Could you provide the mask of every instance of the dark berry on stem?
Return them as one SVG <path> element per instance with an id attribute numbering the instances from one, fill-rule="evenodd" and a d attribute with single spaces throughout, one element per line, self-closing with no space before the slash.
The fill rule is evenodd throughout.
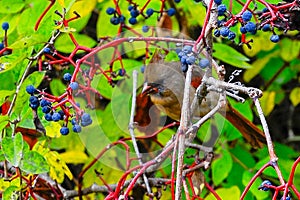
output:
<path id="1" fill-rule="evenodd" d="M 36 90 L 34 86 L 33 85 L 29 85 L 26 87 L 26 91 L 27 93 L 32 95 L 33 93 L 34 95 L 35 90 Z"/>
<path id="2" fill-rule="evenodd" d="M 45 113 L 49 113 L 51 110 L 52 109 L 48 106 L 43 106 L 42 108 L 42 112 Z"/>
<path id="3" fill-rule="evenodd" d="M 220 35 L 220 30 L 218 29 L 217 28 L 214 32 L 214 36 L 217 37 L 221 36 Z"/>
<path id="4" fill-rule="evenodd" d="M 139 15 L 139 11 L 136 9 L 132 9 L 130 12 L 131 17 L 135 18 Z"/>
<path id="5" fill-rule="evenodd" d="M 186 63 L 189 65 L 191 65 L 195 63 L 195 59 L 196 60 L 194 56 L 190 56 L 186 59 Z"/>
<path id="6" fill-rule="evenodd" d="M 183 73 L 187 72 L 188 68 L 188 65 L 186 64 L 182 64 L 181 67 L 182 72 L 185 72 Z"/>
<path id="7" fill-rule="evenodd" d="M 0 45 L 0 49 L 1 51 L 4 47 L 4 45 L 1 41 Z"/>
<path id="8" fill-rule="evenodd" d="M 52 121 L 52 115 L 49 113 L 48 113 L 44 115 L 44 118 L 48 121 Z"/>
<path id="9" fill-rule="evenodd" d="M 69 128 L 68 128 L 64 126 L 60 129 L 60 133 L 63 135 L 68 135 L 69 133 Z"/>
<path id="10" fill-rule="evenodd" d="M 252 22 L 248 22 L 244 27 L 245 27 L 246 31 L 251 33 L 255 33 L 256 29 L 256 24 Z"/>
<path id="11" fill-rule="evenodd" d="M 84 113 L 81 117 L 82 122 L 83 121 L 87 121 L 91 120 L 91 118 L 89 114 L 88 113 Z"/>
<path id="12" fill-rule="evenodd" d="M 185 65 L 186 64 L 188 63 L 186 61 L 188 57 L 185 55 L 181 57 L 180 62 Z"/>
<path id="13" fill-rule="evenodd" d="M 72 129 L 73 131 L 77 133 L 81 132 L 81 126 L 77 124 L 75 124 Z"/>
<path id="14" fill-rule="evenodd" d="M 222 4 L 222 0 L 214 0 L 215 4 L 219 5 Z"/>
<path id="15" fill-rule="evenodd" d="M 119 69 L 118 74 L 120 76 L 124 76 L 126 74 L 126 70 L 124 69 Z"/>
<path id="16" fill-rule="evenodd" d="M 74 82 L 70 83 L 70 86 L 72 90 L 77 90 L 79 88 L 79 84 L 77 82 Z"/>
<path id="17" fill-rule="evenodd" d="M 271 30 L 270 25 L 271 24 L 266 24 L 262 27 L 262 31 L 266 32 L 267 31 Z"/>
<path id="18" fill-rule="evenodd" d="M 76 120 L 76 118 L 73 118 L 71 121 L 72 126 L 73 125 L 78 124 Z"/>
<path id="19" fill-rule="evenodd" d="M 268 180 L 264 180 L 258 188 L 260 190 L 266 191 L 270 190 L 270 188 L 266 186 L 270 186 L 273 184 Z"/>
<path id="20" fill-rule="evenodd" d="M 145 33 L 149 31 L 149 26 L 145 25 L 142 27 L 142 31 Z"/>
<path id="21" fill-rule="evenodd" d="M 60 120 L 61 119 L 61 115 L 59 113 L 55 112 L 54 112 L 52 116 L 52 120 L 56 122 Z"/>
<path id="22" fill-rule="evenodd" d="M 240 31 L 242 34 L 246 34 L 247 32 L 244 26 L 242 26 L 241 28 L 240 26 Z"/>
<path id="23" fill-rule="evenodd" d="M 60 115 L 60 119 L 63 120 L 64 118 L 65 113 L 63 112 L 65 111 L 61 110 L 58 112 Z"/>
<path id="24" fill-rule="evenodd" d="M 168 17 L 169 16 L 173 16 L 176 12 L 177 11 L 173 8 L 171 8 L 167 10 Z"/>
<path id="25" fill-rule="evenodd" d="M 50 54 L 51 53 L 51 49 L 49 47 L 45 47 L 47 48 L 44 48 L 44 53 Z"/>
<path id="26" fill-rule="evenodd" d="M 263 8 L 262 12 L 265 13 L 269 11 L 268 8 L 264 7 L 266 8 Z"/>
<path id="27" fill-rule="evenodd" d="M 129 5 L 128 7 L 128 11 L 130 11 L 135 7 L 133 5 Z"/>
<path id="28" fill-rule="evenodd" d="M 218 16 L 221 16 L 225 14 L 226 10 L 227 10 L 226 5 L 222 4 L 217 7 L 218 12 Z"/>
<path id="29" fill-rule="evenodd" d="M 275 43 L 279 42 L 280 39 L 278 35 L 272 35 L 270 38 L 271 41 Z"/>
<path id="30" fill-rule="evenodd" d="M 45 99 L 42 99 L 40 103 L 42 107 L 46 106 L 50 106 L 51 104 L 51 102 Z"/>
<path id="31" fill-rule="evenodd" d="M 147 9 L 146 12 L 147 16 L 151 16 L 154 12 L 155 11 L 151 8 Z"/>
<path id="32" fill-rule="evenodd" d="M 187 54 L 192 52 L 192 46 L 186 45 L 184 46 L 182 51 Z"/>
<path id="33" fill-rule="evenodd" d="M 180 0 L 174 0 L 175 3 L 180 3 L 182 1 Z"/>
<path id="34" fill-rule="evenodd" d="M 199 61 L 199 65 L 201 68 L 205 68 L 209 66 L 210 64 L 209 60 L 207 58 L 203 58 Z"/>
<path id="35" fill-rule="evenodd" d="M 65 73 L 63 76 L 63 78 L 64 80 L 69 82 L 70 80 L 71 82 L 72 75 L 69 73 Z"/>
<path id="36" fill-rule="evenodd" d="M 6 31 L 9 29 L 9 23 L 7 22 L 3 22 L 2 24 L 2 28 L 5 32 Z"/>
<path id="37" fill-rule="evenodd" d="M 30 96 L 29 101 L 31 104 L 35 104 L 39 103 L 39 101 L 37 97 L 35 96 Z"/>
<path id="38" fill-rule="evenodd" d="M 242 18 L 244 22 L 246 22 L 250 21 L 252 17 L 252 13 L 250 11 L 246 10 L 242 15 Z"/>
<path id="39" fill-rule="evenodd" d="M 106 13 L 109 15 L 111 15 L 115 13 L 115 9 L 111 7 L 110 7 L 106 9 Z"/>
<path id="40" fill-rule="evenodd" d="M 140 69 L 141 73 L 144 73 L 145 69 L 145 68 L 144 64 L 143 67 L 142 65 Z"/>
<path id="41" fill-rule="evenodd" d="M 119 18 L 120 23 L 124 23 L 125 19 L 125 18 L 122 14 Z"/>
<path id="42" fill-rule="evenodd" d="M 116 25 L 118 25 L 120 22 L 120 18 L 118 17 L 112 17 L 110 20 L 111 24 Z"/>
<path id="43" fill-rule="evenodd" d="M 129 20 L 129 23 L 133 25 L 137 23 L 137 19 L 133 17 L 132 16 Z"/>
<path id="44" fill-rule="evenodd" d="M 220 35 L 224 37 L 227 37 L 229 34 L 230 30 L 226 27 L 222 27 L 220 30 Z"/>
<path id="45" fill-rule="evenodd" d="M 236 36 L 236 34 L 234 32 L 230 31 L 228 37 L 229 40 L 233 40 Z"/>

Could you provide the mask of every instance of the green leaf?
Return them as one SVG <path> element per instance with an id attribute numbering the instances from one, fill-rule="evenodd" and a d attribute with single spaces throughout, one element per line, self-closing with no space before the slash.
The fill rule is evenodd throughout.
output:
<path id="1" fill-rule="evenodd" d="M 233 162 L 230 154 L 227 150 L 223 150 L 222 153 L 221 157 L 215 160 L 212 164 L 212 179 L 215 186 L 219 185 L 228 175 L 232 168 L 232 166 Z"/>
<path id="2" fill-rule="evenodd" d="M 25 4 L 23 0 L 13 0 L 15 1 L 7 0 L 1 0 L 0 3 L 0 13 L 16 13 L 20 11 L 21 11 L 21 10 L 25 5 Z"/>
<path id="3" fill-rule="evenodd" d="M 280 49 L 280 55 L 283 60 L 287 62 L 289 62 L 298 57 L 300 49 L 300 42 L 296 40 L 292 40 L 287 38 L 283 38 L 285 39 L 281 40 L 279 44 L 281 48 Z"/>
<path id="4" fill-rule="evenodd" d="M 220 199 L 226 199 L 235 200 L 239 199 L 241 193 L 240 189 L 236 186 L 233 186 L 229 188 L 221 188 L 214 191 L 222 198 Z M 207 200 L 214 200 L 217 198 L 211 193 L 204 199 Z"/>
<path id="5" fill-rule="evenodd" d="M 66 85 L 64 85 L 62 81 L 59 79 L 52 79 L 50 83 L 50 88 L 53 95 L 58 96 L 59 96 L 65 92 Z"/>
<path id="6" fill-rule="evenodd" d="M 10 90 L 0 90 L 0 105 L 1 105 L 5 102 L 6 98 L 7 97 L 12 96 L 10 95 L 14 94 L 14 91 Z"/>
<path id="7" fill-rule="evenodd" d="M 0 116 L 0 130 L 4 129 L 8 124 L 9 122 L 9 117 L 6 115 L 2 116 Z"/>
<path id="8" fill-rule="evenodd" d="M 227 45 L 219 43 L 215 43 L 213 47 L 215 51 L 213 56 L 218 59 L 233 66 L 240 68 L 249 69 L 247 68 L 252 68 L 252 66 L 246 62 L 250 60 L 245 56 L 233 48 Z"/>
<path id="9" fill-rule="evenodd" d="M 14 200 L 18 200 L 19 198 L 18 191 L 18 187 L 13 185 L 11 186 L 9 186 L 3 193 L 3 194 L 2 198 L 5 199 Z"/>
<path id="10" fill-rule="evenodd" d="M 8 71 L 9 70 L 16 68 L 20 64 L 22 63 L 25 58 L 26 60 L 27 54 L 25 53 L 21 53 L 18 52 L 5 56 L 0 57 L 0 61 L 1 65 L 0 65 L 1 67 L 0 74 Z"/>
<path id="11" fill-rule="evenodd" d="M 22 158 L 23 154 L 23 146 L 24 142 L 21 133 L 17 133 L 14 137 L 5 137 L 2 141 L 2 147 L 5 157 L 14 167 L 18 167 Z"/>
<path id="12" fill-rule="evenodd" d="M 0 149 L 0 162 L 5 161 L 5 156 L 2 149 Z"/>
<path id="13" fill-rule="evenodd" d="M 300 87 L 297 87 L 293 89 L 290 94 L 290 97 L 289 97 L 293 105 L 293 106 L 297 106 L 300 102 Z"/>
<path id="14" fill-rule="evenodd" d="M 20 168 L 24 171 L 28 173 L 36 174 L 45 173 L 49 171 L 49 166 L 47 162 L 43 156 L 37 152 L 35 151 L 29 151 L 25 152 L 21 163 Z"/>
<path id="15" fill-rule="evenodd" d="M 70 53 L 75 49 L 75 45 L 74 44 L 70 38 L 68 34 L 64 33 L 60 35 L 55 42 L 55 48 L 59 51 L 65 53 Z M 74 36 L 79 44 L 80 45 L 88 47 L 86 48 L 91 48 L 95 46 L 97 44 L 95 40 L 94 40 L 90 37 L 89 36 L 76 33 L 73 33 Z"/>
<path id="16" fill-rule="evenodd" d="M 25 36 L 21 36 L 18 40 L 11 45 L 9 46 L 13 49 L 22 49 L 33 46 L 37 44 L 44 43 L 47 38 L 47 36 L 40 34 L 32 34 Z"/>
<path id="17" fill-rule="evenodd" d="M 42 81 L 45 74 L 45 72 L 41 72 L 38 71 L 34 72 L 27 77 L 21 86 L 20 90 L 18 94 L 14 109 L 15 114 L 18 115 L 19 115 L 24 107 L 24 104 L 27 103 L 28 100 L 30 96 L 26 91 L 26 87 L 29 85 L 33 85 L 35 88 L 38 87 L 41 82 Z"/>

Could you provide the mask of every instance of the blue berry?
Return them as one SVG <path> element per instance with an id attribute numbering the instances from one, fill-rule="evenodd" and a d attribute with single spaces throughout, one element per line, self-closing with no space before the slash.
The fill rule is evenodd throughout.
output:
<path id="1" fill-rule="evenodd" d="M 258 188 L 260 190 L 267 191 L 271 189 L 266 186 L 267 185 L 271 186 L 273 184 L 268 180 L 264 180 Z"/>
<path id="2" fill-rule="evenodd" d="M 63 120 L 65 115 L 64 111 L 62 110 L 61 109 L 58 113 L 60 114 L 60 120 Z"/>
<path id="3" fill-rule="evenodd" d="M 81 124 L 83 127 L 87 126 L 91 124 L 92 124 L 92 120 L 91 119 L 87 121 L 82 121 Z"/>
<path id="4" fill-rule="evenodd" d="M 142 74 L 143 72 L 144 74 L 145 69 L 145 65 L 141 66 L 140 70 Z"/>
<path id="5" fill-rule="evenodd" d="M 39 103 L 39 101 L 37 97 L 35 96 L 30 96 L 29 101 L 31 104 L 35 104 Z"/>
<path id="6" fill-rule="evenodd" d="M 217 28 L 214 32 L 214 36 L 217 37 L 221 36 L 220 35 L 220 30 L 218 29 Z"/>
<path id="7" fill-rule="evenodd" d="M 185 55 L 181 57 L 180 62 L 185 65 L 186 63 L 187 65 L 186 59 L 189 58 Z"/>
<path id="8" fill-rule="evenodd" d="M 149 31 L 149 26 L 145 25 L 142 27 L 142 31 L 145 33 Z"/>
<path id="9" fill-rule="evenodd" d="M 42 112 L 45 113 L 49 113 L 51 110 L 52 109 L 48 106 L 43 106 L 42 108 Z"/>
<path id="10" fill-rule="evenodd" d="M 78 124 L 76 120 L 76 118 L 74 118 L 71 120 L 71 124 L 74 125 Z"/>
<path id="11" fill-rule="evenodd" d="M 81 132 L 81 126 L 77 124 L 75 124 L 72 129 L 73 131 L 77 133 Z"/>
<path id="12" fill-rule="evenodd" d="M 178 56 L 180 59 L 184 56 L 186 56 L 186 53 L 182 51 L 181 50 L 178 54 Z"/>
<path id="13" fill-rule="evenodd" d="M 71 82 L 72 75 L 69 73 L 65 73 L 63 76 L 63 78 L 64 80 L 69 82 L 70 80 Z"/>
<path id="14" fill-rule="evenodd" d="M 49 113 L 48 113 L 44 115 L 44 118 L 48 121 L 52 121 L 52 115 Z"/>
<path id="15" fill-rule="evenodd" d="M 272 35 L 270 38 L 271 41 L 275 43 L 279 42 L 280 39 L 278 35 Z"/>
<path id="16" fill-rule="evenodd" d="M 3 22 L 2 24 L 2 28 L 5 32 L 6 31 L 9 29 L 9 23 L 7 22 Z"/>
<path id="17" fill-rule="evenodd" d="M 139 15 L 139 11 L 136 9 L 132 9 L 130 12 L 131 17 L 135 18 Z"/>
<path id="18" fill-rule="evenodd" d="M 129 23 L 133 25 L 137 23 L 137 19 L 133 17 L 132 16 L 129 20 Z"/>
<path id="19" fill-rule="evenodd" d="M 79 84 L 77 82 L 74 82 L 70 83 L 70 86 L 72 90 L 77 90 L 79 88 Z"/>
<path id="20" fill-rule="evenodd" d="M 4 45 L 1 41 L 0 43 L 0 49 L 1 51 L 4 47 Z"/>
<path id="21" fill-rule="evenodd" d="M 222 4 L 222 0 L 214 0 L 215 4 L 219 5 Z"/>
<path id="22" fill-rule="evenodd" d="M 210 64 L 209 60 L 207 58 L 203 58 L 199 61 L 199 65 L 201 68 L 205 68 L 209 66 Z"/>
<path id="23" fill-rule="evenodd" d="M 133 5 L 129 5 L 128 7 L 128 11 L 130 11 L 135 8 L 134 7 Z"/>
<path id="24" fill-rule="evenodd" d="M 154 12 L 155 11 L 151 8 L 147 9 L 146 12 L 147 16 L 151 16 Z"/>
<path id="25" fill-rule="evenodd" d="M 46 106 L 50 106 L 51 104 L 51 102 L 45 99 L 42 99 L 40 102 L 40 103 L 42 107 Z"/>
<path id="26" fill-rule="evenodd" d="M 186 45 L 185 45 L 182 50 L 184 53 L 188 54 L 192 52 L 192 46 Z"/>
<path id="27" fill-rule="evenodd" d="M 109 15 L 111 15 L 115 13 L 115 9 L 111 7 L 110 7 L 106 9 L 106 13 Z"/>
<path id="28" fill-rule="evenodd" d="M 88 113 L 84 113 L 81 117 L 82 122 L 83 121 L 87 121 L 91 120 L 91 118 L 89 114 Z"/>
<path id="29" fill-rule="evenodd" d="M 167 10 L 168 17 L 169 16 L 173 16 L 176 12 L 177 11 L 173 8 L 171 8 Z"/>
<path id="30" fill-rule="evenodd" d="M 186 59 L 186 63 L 189 65 L 190 65 L 194 64 L 196 60 L 194 56 L 190 56 Z"/>
<path id="31" fill-rule="evenodd" d="M 64 126 L 60 129 L 60 133 L 63 135 L 68 135 L 69 133 L 69 128 L 68 128 Z"/>
<path id="32" fill-rule="evenodd" d="M 120 22 L 120 18 L 118 17 L 114 17 L 110 18 L 110 20 L 111 24 L 116 25 L 118 25 Z"/>
<path id="33" fill-rule="evenodd" d="M 188 65 L 184 64 L 182 64 L 181 67 L 182 72 L 184 72 L 184 73 L 188 71 Z"/>
<path id="34" fill-rule="evenodd" d="M 242 26 L 241 28 L 240 26 L 240 31 L 242 34 L 246 34 L 247 32 L 244 26 Z"/>
<path id="35" fill-rule="evenodd" d="M 217 7 L 218 15 L 219 16 L 221 16 L 225 14 L 226 10 L 227 10 L 226 5 L 222 4 L 221 4 Z"/>
<path id="36" fill-rule="evenodd" d="M 29 85 L 26 87 L 26 91 L 27 93 L 32 95 L 32 93 L 33 95 L 36 90 L 34 86 L 33 85 Z"/>
<path id="37" fill-rule="evenodd" d="M 44 48 L 43 52 L 44 50 L 44 53 L 50 54 L 51 53 L 51 49 L 49 47 L 45 47 L 47 48 Z"/>
<path id="38" fill-rule="evenodd" d="M 124 76 L 126 74 L 126 70 L 124 69 L 119 69 L 118 74 L 120 76 Z"/>
<path id="39" fill-rule="evenodd" d="M 248 11 L 246 11 L 242 14 L 242 18 L 244 22 L 246 22 L 250 21 L 252 17 L 252 13 L 251 12 L 247 10 Z"/>
<path id="40" fill-rule="evenodd" d="M 266 24 L 262 27 L 262 31 L 266 32 L 267 31 L 271 30 L 270 25 L 271 24 Z"/>
<path id="41" fill-rule="evenodd" d="M 263 8 L 262 12 L 265 13 L 269 11 L 268 8 L 264 7 L 266 8 Z"/>
<path id="42" fill-rule="evenodd" d="M 29 104 L 29 106 L 33 109 L 37 109 L 39 107 L 39 103 L 35 104 Z"/>
<path id="43" fill-rule="evenodd" d="M 245 27 L 246 31 L 251 33 L 255 33 L 256 29 L 256 24 L 252 22 L 248 22 L 244 27 Z"/>
<path id="44" fill-rule="evenodd" d="M 182 1 L 180 0 L 174 0 L 175 3 L 180 3 Z"/>
<path id="45" fill-rule="evenodd" d="M 222 20 L 218 20 L 217 22 L 217 26 L 220 27 L 222 27 L 224 25 L 225 21 L 223 18 Z"/>
<path id="46" fill-rule="evenodd" d="M 120 23 L 124 23 L 125 22 L 125 18 L 122 14 L 119 18 Z"/>
<path id="47" fill-rule="evenodd" d="M 236 36 L 236 34 L 234 32 L 230 31 L 228 37 L 229 40 L 233 40 Z"/>
<path id="48" fill-rule="evenodd" d="M 220 30 L 220 35 L 224 37 L 227 37 L 229 35 L 230 29 L 229 31 L 228 27 L 222 27 Z"/>
<path id="49" fill-rule="evenodd" d="M 61 119 L 61 115 L 59 113 L 55 112 L 52 114 L 52 120 L 56 122 L 60 120 Z"/>

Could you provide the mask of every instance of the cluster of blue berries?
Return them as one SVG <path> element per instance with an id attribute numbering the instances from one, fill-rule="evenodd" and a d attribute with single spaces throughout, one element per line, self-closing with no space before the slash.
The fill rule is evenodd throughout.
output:
<path id="1" fill-rule="evenodd" d="M 227 26 L 223 26 L 226 18 L 227 9 L 226 5 L 222 4 L 222 0 L 214 0 L 214 2 L 218 7 L 217 6 L 218 16 L 221 17 L 226 17 L 223 19 L 218 21 L 218 25 L 219 29 L 214 30 L 214 34 L 217 38 L 221 36 L 230 40 L 232 40 L 236 37 L 236 33 L 232 32 Z M 257 31 L 257 29 L 260 29 L 255 23 L 251 22 L 252 17 L 252 13 L 250 11 L 246 10 L 246 11 L 242 13 L 241 17 L 242 21 L 241 22 L 242 26 L 240 28 L 240 32 L 243 34 L 249 33 L 254 35 Z M 279 36 L 274 33 L 270 38 L 271 42 L 277 43 L 279 40 Z M 271 29 L 270 24 L 265 24 L 265 25 L 261 27 L 262 31 L 270 31 Z"/>
<path id="2" fill-rule="evenodd" d="M 110 7 L 106 9 L 106 12 L 108 15 L 112 15 L 111 19 L 110 17 L 110 21 L 113 25 L 117 25 L 125 22 L 125 17 L 117 12 L 115 8 Z M 135 5 L 130 5 L 128 6 L 128 10 L 130 13 L 130 17 L 128 20 L 128 22 L 132 25 L 136 24 L 138 22 L 137 18 L 141 13 L 137 6 Z M 159 11 L 155 11 L 151 8 L 148 8 L 146 11 L 146 15 L 143 14 L 143 17 L 147 18 L 151 17 L 154 13 Z M 167 10 L 163 12 L 165 12 L 170 16 L 171 16 L 175 15 L 176 11 L 174 8 L 171 8 Z M 178 2 L 180 2 L 179 0 Z"/>
<path id="3" fill-rule="evenodd" d="M 259 190 L 268 191 L 271 189 L 267 186 L 271 186 L 273 184 L 268 180 L 264 180 L 258 188 Z"/>
<path id="4" fill-rule="evenodd" d="M 196 57 L 192 50 L 193 47 L 188 45 L 186 45 L 181 49 L 179 49 L 176 51 L 180 60 L 181 64 L 181 69 L 183 72 L 187 72 L 189 64 L 190 65 L 192 65 L 196 63 L 198 59 Z M 205 68 L 209 66 L 210 64 L 209 60 L 205 58 L 203 58 L 199 60 L 198 64 L 201 68 Z"/>

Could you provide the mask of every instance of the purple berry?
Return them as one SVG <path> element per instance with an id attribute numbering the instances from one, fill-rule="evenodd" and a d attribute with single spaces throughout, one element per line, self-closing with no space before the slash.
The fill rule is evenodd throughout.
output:
<path id="1" fill-rule="evenodd" d="M 120 76 L 124 76 L 126 74 L 126 70 L 124 69 L 119 69 L 118 74 Z"/>
<path id="2" fill-rule="evenodd" d="M 111 15 L 115 13 L 115 9 L 111 7 L 110 7 L 106 9 L 106 13 L 109 15 Z"/>
<path id="3" fill-rule="evenodd" d="M 52 121 L 52 115 L 49 113 L 48 113 L 44 115 L 44 118 L 48 121 Z"/>
<path id="4" fill-rule="evenodd" d="M 270 25 L 271 24 L 266 24 L 262 27 L 262 31 L 266 32 L 267 31 L 271 30 Z"/>
<path id="5" fill-rule="evenodd" d="M 241 28 L 240 26 L 240 31 L 242 34 L 246 34 L 247 32 L 244 26 L 242 26 Z"/>
<path id="6" fill-rule="evenodd" d="M 43 106 L 42 108 L 42 112 L 45 113 L 49 113 L 51 110 L 52 109 L 48 106 Z"/>
<path id="7" fill-rule="evenodd" d="M 227 37 L 229 34 L 230 30 L 226 27 L 222 27 L 220 30 L 220 35 L 224 37 Z"/>
<path id="8" fill-rule="evenodd" d="M 248 22 L 244 27 L 245 27 L 246 31 L 251 33 L 255 33 L 256 29 L 256 24 L 252 22 Z"/>
<path id="9" fill-rule="evenodd" d="M 118 25 L 120 22 L 120 18 L 118 17 L 112 17 L 110 20 L 111 24 L 116 25 Z"/>
<path id="10" fill-rule="evenodd" d="M 226 10 L 227 10 L 226 5 L 222 4 L 221 4 L 217 7 L 218 15 L 219 16 L 221 16 L 225 14 Z"/>
<path id="11" fill-rule="evenodd" d="M 132 9 L 130 12 L 130 14 L 132 18 L 136 18 L 139 14 L 139 11 L 136 9 Z"/>
<path id="12" fill-rule="evenodd" d="M 29 101 L 31 104 L 35 104 L 39 103 L 39 101 L 37 97 L 35 96 L 30 96 Z"/>
<path id="13" fill-rule="evenodd" d="M 214 0 L 215 4 L 219 5 L 222 4 L 222 0 Z"/>
<path id="14" fill-rule="evenodd" d="M 147 9 L 146 12 L 147 16 L 151 16 L 154 12 L 155 11 L 151 8 Z"/>
<path id="15" fill-rule="evenodd" d="M 272 35 L 270 38 L 270 40 L 274 43 L 280 42 L 279 41 L 280 39 L 278 35 Z"/>
<path id="16" fill-rule="evenodd" d="M 54 112 L 52 116 L 52 120 L 56 122 L 60 120 L 61 119 L 61 115 L 59 113 L 55 112 Z"/>
<path id="17" fill-rule="evenodd" d="M 230 31 L 228 35 L 228 39 L 231 40 L 233 40 L 236 36 L 236 34 L 234 32 Z"/>
<path id="18" fill-rule="evenodd" d="M 81 132 L 81 126 L 77 124 L 75 124 L 72 129 L 73 131 L 77 133 Z"/>
<path id="19" fill-rule="evenodd" d="M 71 81 L 72 75 L 70 73 L 66 73 L 63 75 L 63 79 L 68 82 Z"/>
<path id="20" fill-rule="evenodd" d="M 129 20 L 129 23 L 133 25 L 137 23 L 137 19 L 133 17 L 132 16 Z"/>

